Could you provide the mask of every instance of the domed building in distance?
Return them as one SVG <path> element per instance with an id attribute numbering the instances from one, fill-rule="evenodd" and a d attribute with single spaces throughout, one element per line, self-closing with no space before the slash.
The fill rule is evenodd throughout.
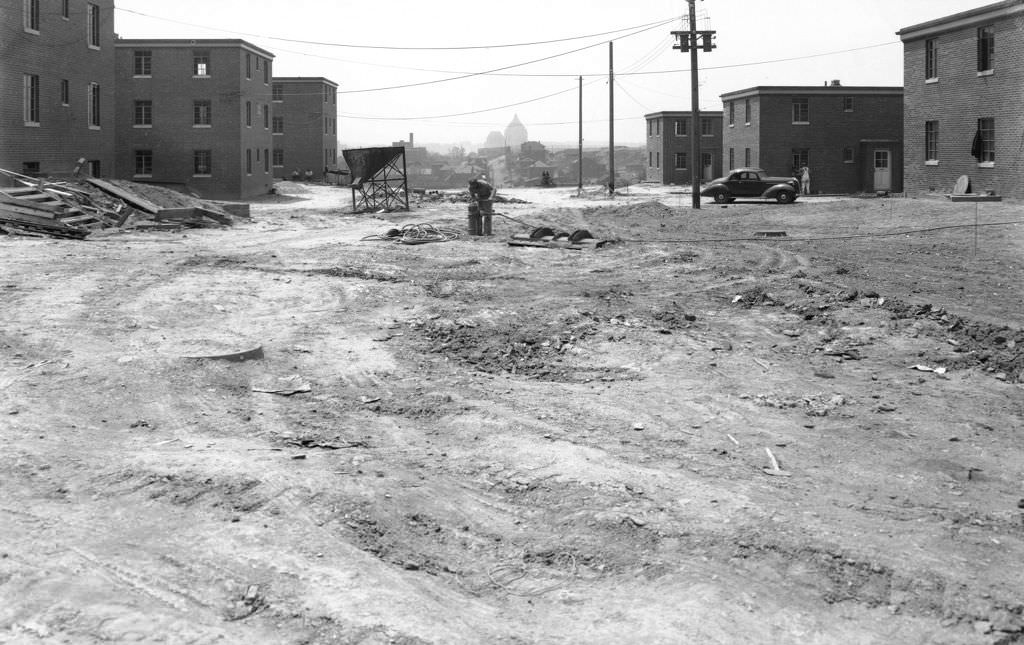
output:
<path id="1" fill-rule="evenodd" d="M 510 124 L 506 127 L 504 135 L 506 145 L 514 151 L 518 152 L 521 146 L 529 140 L 527 130 L 516 114 Z"/>
<path id="2" fill-rule="evenodd" d="M 491 131 L 487 137 L 483 147 L 486 149 L 503 149 L 505 146 L 505 139 L 501 132 L 497 131 Z"/>

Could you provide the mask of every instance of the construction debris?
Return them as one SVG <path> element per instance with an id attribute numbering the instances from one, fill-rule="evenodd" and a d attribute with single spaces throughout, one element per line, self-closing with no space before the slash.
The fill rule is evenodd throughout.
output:
<path id="1" fill-rule="evenodd" d="M 0 188 L 0 234 L 77 239 L 84 239 L 93 231 L 104 229 L 176 230 L 183 226 L 198 227 L 219 227 L 233 224 L 235 216 L 248 216 L 247 205 L 233 205 L 203 200 L 165 188 L 117 180 L 104 180 L 91 177 L 62 179 L 34 178 L 0 168 L 0 183 L 9 184 Z"/>
<path id="2" fill-rule="evenodd" d="M 509 246 L 526 246 L 569 249 L 575 250 L 600 248 L 608 244 L 607 240 L 595 239 L 589 231 L 583 229 L 572 232 L 559 231 L 546 227 L 538 227 L 528 234 L 514 234 L 508 242 Z"/>

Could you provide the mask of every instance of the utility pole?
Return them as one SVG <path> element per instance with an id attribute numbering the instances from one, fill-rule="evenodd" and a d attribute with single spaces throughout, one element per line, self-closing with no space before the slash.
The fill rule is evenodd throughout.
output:
<path id="1" fill-rule="evenodd" d="M 691 126 L 690 130 L 691 148 L 690 157 L 693 209 L 700 209 L 700 184 L 702 165 L 700 154 L 701 120 L 699 98 L 698 47 L 698 36 L 701 43 L 701 48 L 706 52 L 710 52 L 716 47 L 713 42 L 715 31 L 697 31 L 696 18 L 695 0 L 687 0 L 689 7 L 689 31 L 672 31 L 678 42 L 673 48 L 690 54 L 691 88 Z"/>
<path id="2" fill-rule="evenodd" d="M 578 196 L 582 195 L 583 185 L 583 89 L 582 76 L 578 76 L 579 90 L 579 128 L 578 151 Z"/>
<path id="3" fill-rule="evenodd" d="M 614 137 L 614 70 L 613 43 L 611 40 L 609 43 L 609 169 L 610 175 L 608 188 L 610 196 L 614 197 L 615 189 Z"/>

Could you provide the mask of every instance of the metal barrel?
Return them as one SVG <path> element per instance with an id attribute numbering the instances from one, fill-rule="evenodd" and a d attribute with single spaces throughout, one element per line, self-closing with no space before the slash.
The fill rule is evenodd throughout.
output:
<path id="1" fill-rule="evenodd" d="M 470 205 L 468 211 L 468 235 L 475 236 L 481 235 L 481 216 L 479 207 L 475 205 Z"/>

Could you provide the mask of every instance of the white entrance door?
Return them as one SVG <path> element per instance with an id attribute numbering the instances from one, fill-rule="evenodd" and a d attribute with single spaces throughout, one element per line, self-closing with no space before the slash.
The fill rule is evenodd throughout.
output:
<path id="1" fill-rule="evenodd" d="M 715 178 L 713 175 L 713 157 L 712 153 L 701 153 L 702 171 L 702 179 L 705 181 L 709 181 Z"/>
<path id="2" fill-rule="evenodd" d="M 891 175 L 890 152 L 888 149 L 878 149 L 874 151 L 874 191 L 887 191 L 891 190 Z"/>

